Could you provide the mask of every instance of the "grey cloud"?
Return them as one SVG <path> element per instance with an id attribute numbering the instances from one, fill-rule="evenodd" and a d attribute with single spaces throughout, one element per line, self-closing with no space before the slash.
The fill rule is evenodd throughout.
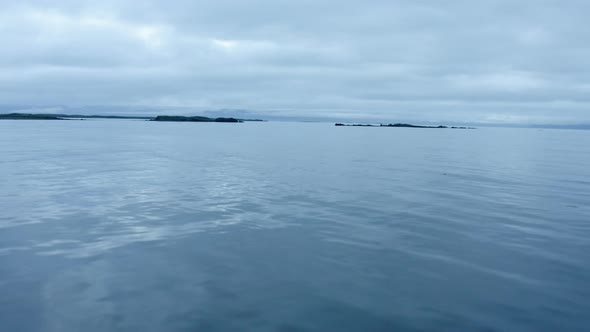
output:
<path id="1" fill-rule="evenodd" d="M 250 109 L 269 114 L 308 117 L 364 118 L 485 122 L 589 122 L 590 63 L 590 26 L 585 17 L 590 10 L 588 1 L 491 1 L 412 1 L 408 0 L 368 1 L 282 1 L 272 0 L 236 1 L 88 1 L 50 1 L 4 2 L 0 14 L 0 42 L 4 46 L 0 54 L 0 104 L 49 106 L 56 105 L 182 106 L 194 110 L 232 108 Z"/>

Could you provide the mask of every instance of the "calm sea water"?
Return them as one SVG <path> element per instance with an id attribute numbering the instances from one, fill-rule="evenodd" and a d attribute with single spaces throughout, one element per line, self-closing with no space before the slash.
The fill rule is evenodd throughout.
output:
<path id="1" fill-rule="evenodd" d="M 335 127 L 330 124 L 280 123 L 209 124 L 205 123 L 159 123 L 140 121 L 0 121 L 0 330 L 5 331 L 555 331 L 588 331 L 590 324 L 590 131 L 568 130 L 505 129 L 449 130 Z"/>

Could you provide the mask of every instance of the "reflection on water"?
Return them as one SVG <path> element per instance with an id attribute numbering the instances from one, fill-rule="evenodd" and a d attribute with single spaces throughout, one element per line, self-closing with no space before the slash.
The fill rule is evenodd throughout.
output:
<path id="1" fill-rule="evenodd" d="M 218 124 L 156 123 L 140 121 L 90 121 L 77 122 L 0 121 L 0 323 L 10 331 L 217 331 L 240 330 L 269 331 L 581 331 L 588 327 L 590 307 L 590 189 L 590 136 L 584 131 L 509 129 L 482 129 L 466 131 L 375 128 L 339 128 L 326 124 L 271 123 Z"/>

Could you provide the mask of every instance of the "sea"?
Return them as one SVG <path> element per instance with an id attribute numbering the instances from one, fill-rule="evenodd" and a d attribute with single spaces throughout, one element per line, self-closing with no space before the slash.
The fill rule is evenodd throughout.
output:
<path id="1" fill-rule="evenodd" d="M 494 128 L 483 127 L 474 130 L 361 127 L 336 127 L 331 123 L 263 122 L 227 123 L 186 123 L 127 120 L 39 121 L 0 121 L 0 330 L 8 332 L 179 331 L 555 331 L 590 331 L 590 130 Z"/>

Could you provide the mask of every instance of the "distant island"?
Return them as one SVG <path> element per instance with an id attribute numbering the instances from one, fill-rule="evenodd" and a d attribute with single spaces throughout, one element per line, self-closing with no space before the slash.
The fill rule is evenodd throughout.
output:
<path id="1" fill-rule="evenodd" d="M 164 121 L 175 122 L 213 122 L 238 123 L 246 121 L 264 121 L 266 120 L 254 119 L 240 119 L 229 117 L 223 117 L 213 118 L 202 116 L 175 116 L 159 115 L 155 117 L 139 116 L 125 116 L 103 115 L 91 115 L 69 114 L 42 114 L 20 113 L 9 113 L 7 114 L 0 114 L 0 120 L 70 120 L 93 119 L 132 119 L 153 121 L 166 122 Z"/>
<path id="2" fill-rule="evenodd" d="M 181 122 L 220 122 L 237 123 L 245 121 L 243 120 L 232 118 L 221 117 L 217 118 L 213 118 L 201 116 L 165 116 L 161 115 L 156 117 L 150 120 L 153 121 L 158 121 Z"/>
<path id="3" fill-rule="evenodd" d="M 427 126 L 407 124 L 403 123 L 387 124 L 381 124 L 377 125 L 371 124 L 350 124 L 336 123 L 335 126 L 342 126 L 365 127 L 385 127 L 408 128 L 421 128 L 444 129 L 476 129 L 473 127 L 464 127 L 450 126 L 452 127 L 440 125 L 438 126 Z"/>

